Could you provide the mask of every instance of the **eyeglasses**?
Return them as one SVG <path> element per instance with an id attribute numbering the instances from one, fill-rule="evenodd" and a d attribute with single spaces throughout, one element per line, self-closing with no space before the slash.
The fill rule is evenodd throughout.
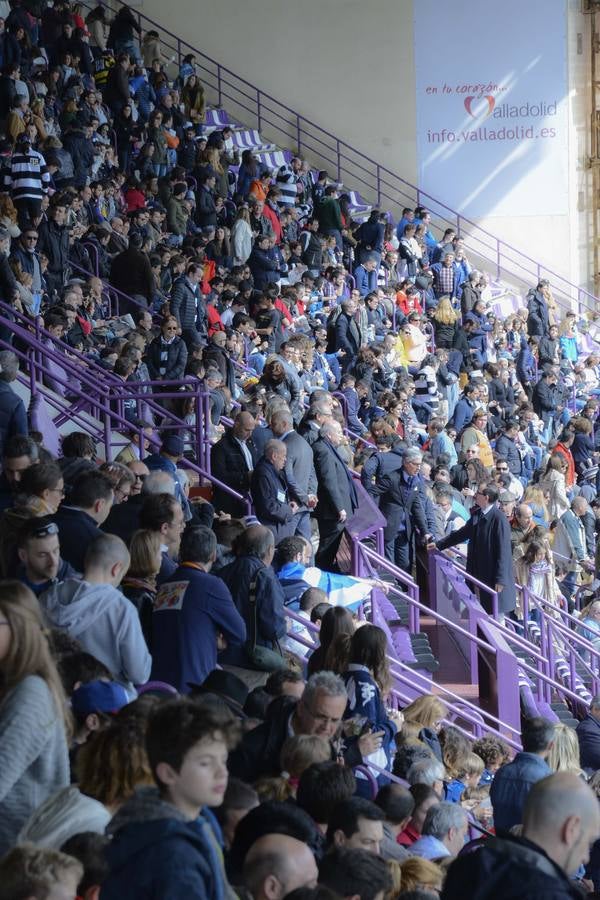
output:
<path id="1" fill-rule="evenodd" d="M 38 239 L 38 235 L 37 234 L 35 235 L 26 235 L 24 236 L 25 240 L 30 241 L 35 241 Z"/>
<path id="2" fill-rule="evenodd" d="M 136 481 L 141 481 L 141 482 L 145 481 L 145 480 L 147 476 L 146 474 L 135 474 L 135 477 Z"/>
<path id="3" fill-rule="evenodd" d="M 59 488 L 49 489 L 50 494 L 51 493 L 56 493 L 63 497 L 65 496 L 65 490 L 63 486 L 63 488 Z"/>

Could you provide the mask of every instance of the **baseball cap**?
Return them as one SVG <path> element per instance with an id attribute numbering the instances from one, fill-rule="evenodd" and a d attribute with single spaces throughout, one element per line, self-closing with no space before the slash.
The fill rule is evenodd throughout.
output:
<path id="1" fill-rule="evenodd" d="M 172 456 L 179 456 L 183 455 L 184 449 L 184 442 L 182 438 L 177 435 L 169 435 L 163 439 L 161 446 L 161 450 Z"/>
<path id="2" fill-rule="evenodd" d="M 78 715 L 86 715 L 99 712 L 108 713 L 116 713 L 130 702 L 123 685 L 114 682 L 99 680 L 95 680 L 82 685 L 73 692 L 71 699 L 73 712 Z"/>

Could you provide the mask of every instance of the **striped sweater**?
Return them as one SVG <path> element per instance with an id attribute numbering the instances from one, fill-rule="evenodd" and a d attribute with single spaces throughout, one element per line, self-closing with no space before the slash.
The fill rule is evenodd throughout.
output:
<path id="1" fill-rule="evenodd" d="M 21 150 L 17 149 L 13 155 L 11 161 L 10 169 L 6 177 L 6 186 L 10 189 L 13 201 L 28 198 L 40 200 L 47 191 L 50 183 L 50 178 L 44 158 L 41 153 L 32 148 L 25 148 Z"/>

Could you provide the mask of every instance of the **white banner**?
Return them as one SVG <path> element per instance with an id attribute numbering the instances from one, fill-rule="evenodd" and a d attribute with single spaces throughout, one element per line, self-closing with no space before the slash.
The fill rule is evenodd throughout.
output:
<path id="1" fill-rule="evenodd" d="M 415 0 L 415 45 L 418 171 L 420 188 L 468 217 L 566 214 L 568 209 L 567 182 L 568 153 L 566 0 L 501 0 L 495 4 L 472 0 L 444 4 L 441 0 Z"/>

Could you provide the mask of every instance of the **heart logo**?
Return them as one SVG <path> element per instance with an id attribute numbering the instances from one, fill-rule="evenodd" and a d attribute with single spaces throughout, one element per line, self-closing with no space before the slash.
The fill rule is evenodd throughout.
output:
<path id="1" fill-rule="evenodd" d="M 464 99 L 464 105 L 467 112 L 472 118 L 487 118 L 492 112 L 495 106 L 495 98 L 489 94 L 477 99 L 485 101 L 485 104 L 476 108 L 476 110 L 472 110 L 473 103 L 476 99 L 474 96 L 469 96 Z"/>

